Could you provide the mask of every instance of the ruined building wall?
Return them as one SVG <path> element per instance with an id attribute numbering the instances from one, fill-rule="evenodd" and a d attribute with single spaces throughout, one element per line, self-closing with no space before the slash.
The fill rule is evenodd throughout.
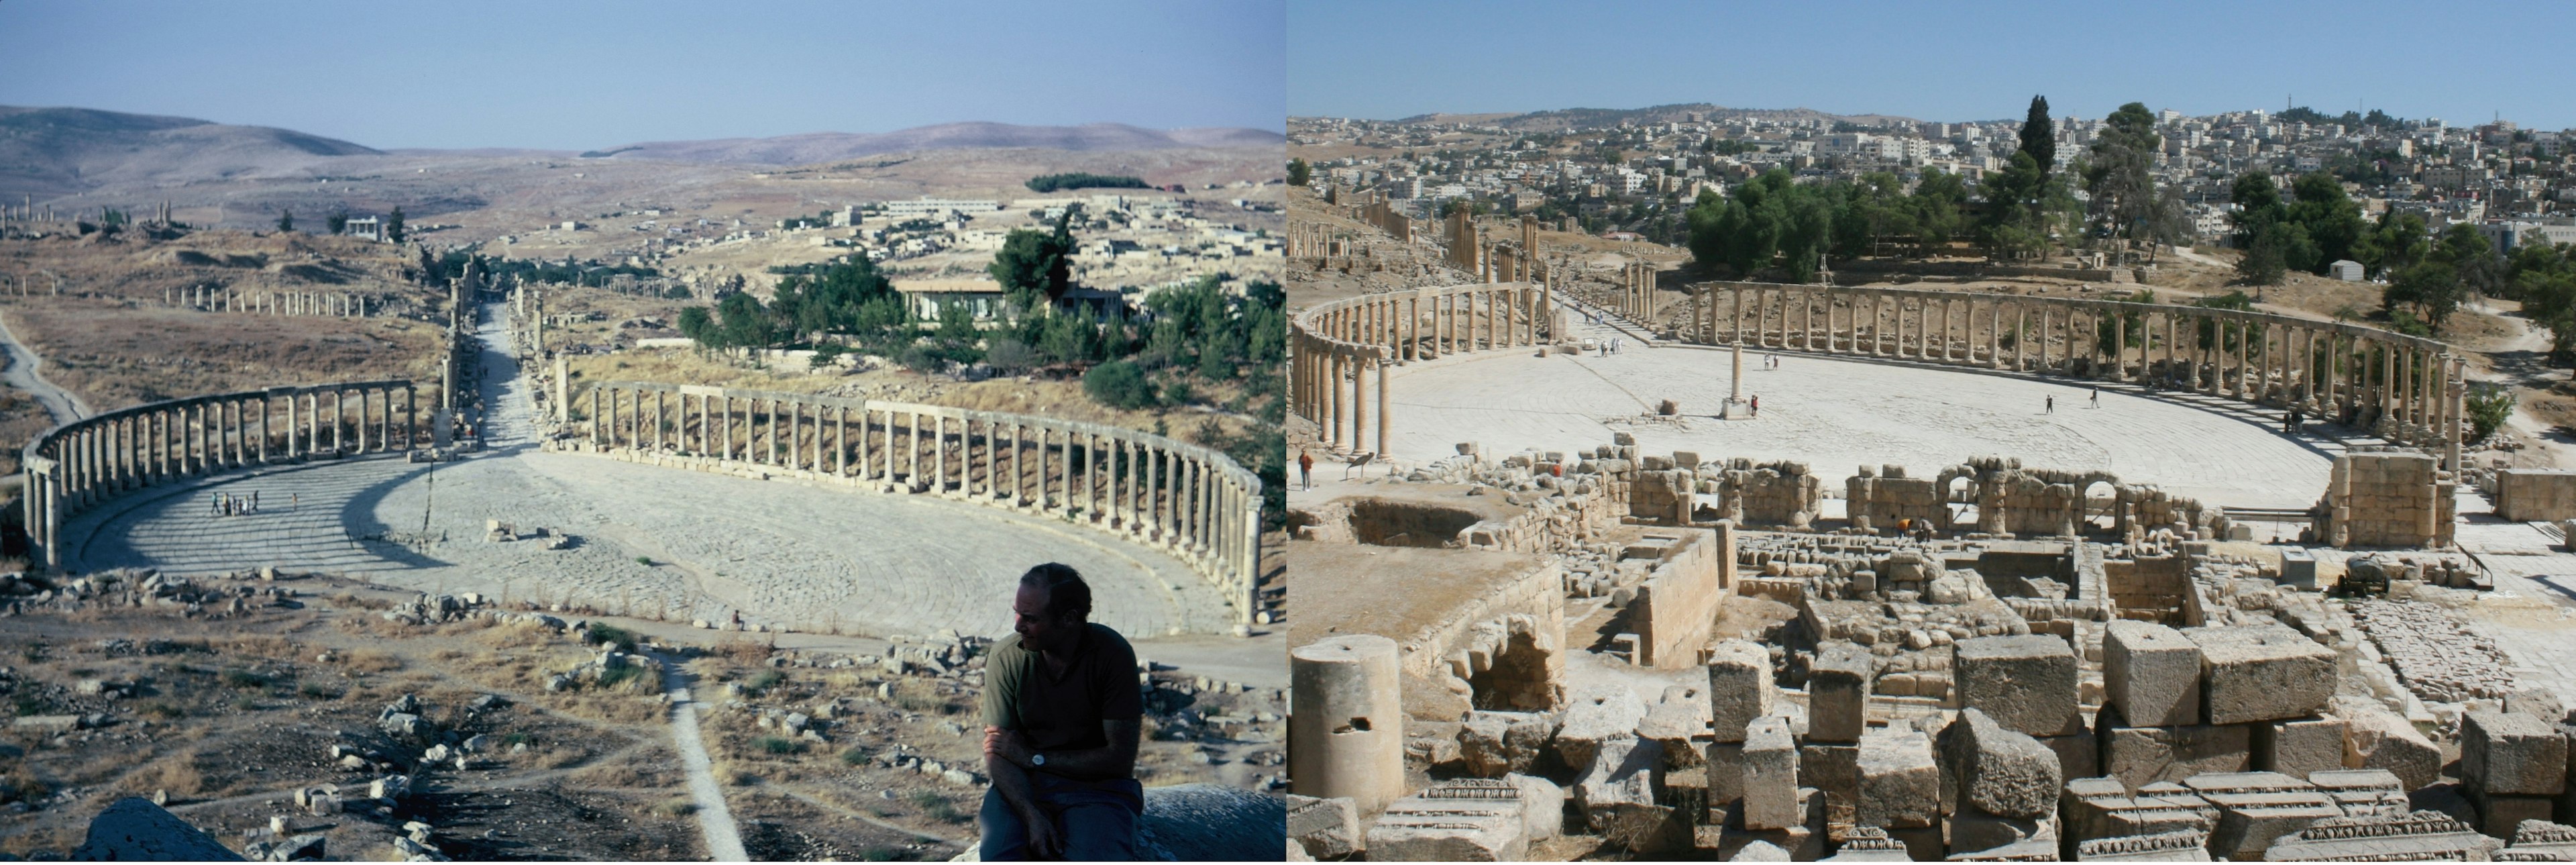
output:
<path id="1" fill-rule="evenodd" d="M 1629 610 L 1630 624 L 1638 639 L 1638 665 L 1666 668 L 1688 668 L 1699 664 L 1699 647 L 1705 644 L 1734 578 L 1734 526 L 1722 524 L 1713 529 L 1683 528 L 1649 530 L 1644 537 L 1663 558 L 1642 584 Z"/>
<path id="2" fill-rule="evenodd" d="M 2319 541 L 2341 547 L 2414 547 L 2448 545 L 2452 540 L 2456 512 L 2454 484 L 2429 455 L 2411 452 L 2378 452 L 2340 455 L 2335 461 L 2327 490 L 2313 512 L 2320 518 L 2314 532 Z"/>
<path id="3" fill-rule="evenodd" d="M 1904 466 L 1886 465 L 1881 472 L 1864 465 L 1858 468 L 1858 473 L 1846 481 L 1846 504 L 1851 525 L 1866 532 L 1893 528 L 1900 519 L 1928 520 L 1945 527 L 1949 520 L 1941 489 L 1930 479 L 1907 478 Z"/>

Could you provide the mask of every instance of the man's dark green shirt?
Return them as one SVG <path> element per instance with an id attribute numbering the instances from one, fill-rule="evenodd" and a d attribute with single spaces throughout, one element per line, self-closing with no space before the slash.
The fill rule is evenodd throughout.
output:
<path id="1" fill-rule="evenodd" d="M 1072 661 L 1060 676 L 1050 671 L 1038 652 L 1023 649 L 1017 633 L 999 640 L 988 653 L 982 708 L 984 725 L 1021 732 L 1035 751 L 1093 750 L 1109 745 L 1102 724 L 1107 721 L 1141 721 L 1142 710 L 1135 655 L 1130 645 L 1114 630 L 1096 623 L 1086 623 L 1083 635 L 1074 648 Z"/>

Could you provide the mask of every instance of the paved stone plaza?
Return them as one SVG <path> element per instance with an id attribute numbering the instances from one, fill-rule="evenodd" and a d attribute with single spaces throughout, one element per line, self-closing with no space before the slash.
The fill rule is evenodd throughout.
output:
<path id="1" fill-rule="evenodd" d="M 393 456 L 241 472 L 132 494 L 70 521 L 64 534 L 67 566 L 77 571 L 142 565 L 187 574 L 273 565 L 285 570 L 344 572 L 391 585 L 433 592 L 477 591 L 550 603 L 565 599 L 636 616 L 723 620 L 738 611 L 747 621 L 874 634 L 926 634 L 942 628 L 995 636 L 1009 632 L 1008 604 L 1018 574 L 1039 561 L 1062 561 L 1084 572 L 1097 593 L 1094 619 L 1131 635 L 1224 632 L 1233 620 L 1216 591 L 1180 562 L 1157 551 L 1038 518 L 924 496 L 880 495 L 639 465 L 535 449 L 529 401 L 507 354 L 486 349 L 484 392 L 495 406 L 488 452 L 445 464 L 413 464 Z M 544 539 L 487 542 L 486 520 L 574 536 L 569 549 L 547 549 Z M 214 517 L 211 501 L 215 493 L 261 497 L 257 515 Z M 509 345 L 497 304 L 482 335 L 487 346 Z"/>
<path id="2" fill-rule="evenodd" d="M 1747 350 L 1745 394 L 1761 398 L 1760 418 L 1729 421 L 1712 418 L 1729 391 L 1730 352 L 1704 348 L 1648 347 L 1621 331 L 1585 325 L 1572 313 L 1577 338 L 1623 338 L 1625 350 L 1609 357 L 1500 353 L 1398 367 L 1391 377 L 1389 446 L 1399 464 L 1416 465 L 1455 454 L 1454 444 L 1473 440 L 1501 454 L 1528 448 L 1574 451 L 1608 442 L 1614 432 L 1631 432 L 1644 452 L 1696 451 L 1710 458 L 1799 459 L 1836 478 L 1861 465 L 1900 464 L 1925 475 L 1976 456 L 2011 454 L 2027 465 L 2069 470 L 2100 469 L 2224 506 L 2303 509 L 2313 504 L 2342 445 L 2320 436 L 2295 439 L 2276 434 L 2277 416 L 2255 414 L 2238 403 L 2183 394 L 2148 395 L 2132 386 L 2104 387 L 2100 410 L 2088 407 L 2089 387 L 2022 376 L 1783 354 L 1780 370 L 1761 370 L 1761 354 Z M 1685 427 L 1625 422 L 1674 399 L 1686 417 Z"/>

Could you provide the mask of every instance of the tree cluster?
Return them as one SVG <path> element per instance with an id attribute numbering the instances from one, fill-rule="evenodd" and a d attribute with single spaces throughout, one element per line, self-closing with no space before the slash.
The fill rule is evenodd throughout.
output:
<path id="1" fill-rule="evenodd" d="M 2241 280 L 2252 285 L 2278 285 L 2290 269 L 2324 275 L 2335 260 L 2356 260 L 2357 248 L 2371 228 L 2336 177 L 2321 171 L 2300 176 L 2291 182 L 2292 198 L 2282 198 L 2278 182 L 2267 172 L 2255 171 L 2237 177 L 2230 196 L 2238 211 L 2231 215 L 2238 245 L 2248 251 L 2237 267 Z"/>
<path id="2" fill-rule="evenodd" d="M 1095 188 L 1125 188 L 1148 189 L 1153 187 L 1139 177 L 1105 175 L 1077 172 L 1036 176 L 1026 181 L 1025 186 L 1034 192 L 1045 193 L 1066 189 Z"/>
<path id="3" fill-rule="evenodd" d="M 1965 225 L 1966 190 L 1958 176 L 1930 170 L 1910 193 L 1892 173 L 1872 173 L 1855 182 L 1799 185 L 1785 170 L 1775 169 L 1735 188 L 1727 197 L 1705 190 L 1686 214 L 1690 250 L 1703 268 L 1723 263 L 1745 278 L 1778 263 L 1796 283 L 1813 279 L 1826 254 L 1850 258 L 1882 252 L 1888 237 L 1910 237 L 1917 253 L 1945 246 Z"/>

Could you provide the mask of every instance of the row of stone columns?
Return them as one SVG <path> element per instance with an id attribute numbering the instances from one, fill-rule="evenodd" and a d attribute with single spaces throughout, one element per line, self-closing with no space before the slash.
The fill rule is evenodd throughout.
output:
<path id="1" fill-rule="evenodd" d="M 274 462 L 409 449 L 418 426 L 416 394 L 409 381 L 387 381 L 274 389 L 173 400 L 117 410 L 59 427 L 40 436 L 27 448 L 24 526 L 47 566 L 60 565 L 56 540 L 63 520 L 124 493 L 170 481 Z"/>
<path id="2" fill-rule="evenodd" d="M 2281 407 L 2297 407 L 2322 414 L 2352 408 L 2378 416 L 2383 436 L 2420 443 L 2443 442 L 2455 435 L 2461 360 L 2437 342 L 2350 325 L 2253 312 L 2166 305 L 1947 292 L 1723 283 L 1709 285 L 1698 330 L 1705 342 L 1976 366 L 2025 372 L 2078 374 L 2117 382 L 2151 376 L 2168 386 Z"/>
<path id="3" fill-rule="evenodd" d="M 641 383 L 606 383 L 589 390 L 587 428 L 593 449 L 625 455 L 648 454 L 758 465 L 1039 512 L 1170 549 L 1190 559 L 1224 590 L 1244 623 L 1252 620 L 1258 574 L 1259 479 L 1218 452 L 1127 429 L 1053 419 L 904 403 L 882 403 L 770 392 Z"/>
<path id="4" fill-rule="evenodd" d="M 371 312 L 367 297 L 359 294 L 328 292 L 245 291 L 199 285 L 177 290 L 165 289 L 165 305 L 182 305 L 213 312 L 243 312 L 272 315 L 370 318 Z"/>
<path id="5" fill-rule="evenodd" d="M 1367 295 L 1329 303 L 1301 314 L 1290 326 L 1292 412 L 1315 422 L 1325 441 L 1333 446 L 1364 449 L 1374 429 L 1374 453 L 1387 453 L 1387 375 L 1392 365 L 1450 354 L 1545 345 L 1555 334 L 1552 289 L 1544 284 L 1498 284 Z M 1374 380 L 1375 426 L 1370 425 L 1371 376 Z"/>
<path id="6" fill-rule="evenodd" d="M 1652 326 L 1656 310 L 1656 269 L 1652 264 L 1641 262 L 1629 262 L 1620 269 L 1620 288 L 1615 305 L 1623 317 Z"/>

